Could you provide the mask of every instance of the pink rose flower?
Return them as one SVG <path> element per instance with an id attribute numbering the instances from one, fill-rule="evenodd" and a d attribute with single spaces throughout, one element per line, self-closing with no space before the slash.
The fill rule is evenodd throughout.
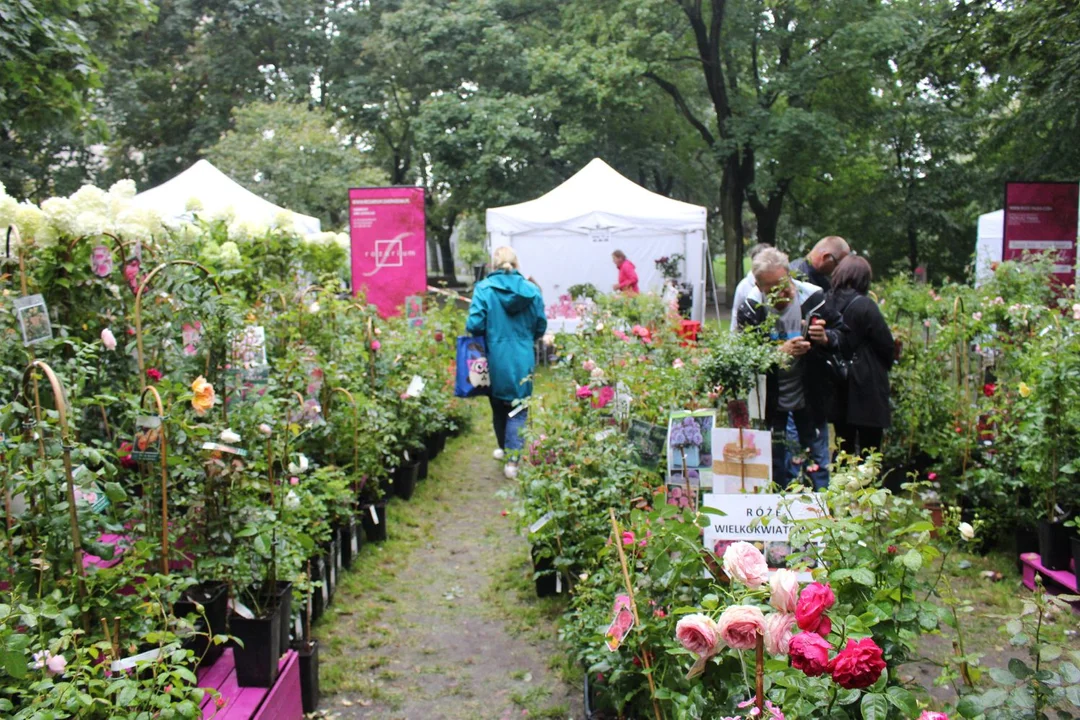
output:
<path id="1" fill-rule="evenodd" d="M 728 576 L 742 583 L 752 589 L 756 589 L 766 582 L 768 575 L 768 568 L 765 558 L 759 550 L 749 543 L 744 541 L 740 541 L 733 544 L 726 549 L 723 558 L 723 569 Z"/>
<path id="2" fill-rule="evenodd" d="M 684 648 L 700 657 L 707 658 L 711 657 L 719 651 L 719 640 L 717 624 L 710 618 L 702 614 L 692 614 L 684 617 L 678 621 L 676 628 L 676 638 Z"/>
<path id="3" fill-rule="evenodd" d="M 45 664 L 47 671 L 50 675 L 61 675 L 65 671 L 67 662 L 63 655 L 54 655 L 49 657 L 45 662 Z"/>
<path id="4" fill-rule="evenodd" d="M 831 631 L 831 621 L 825 616 L 825 612 L 835 604 L 835 596 L 829 585 L 815 582 L 804 588 L 799 598 L 795 612 L 798 626 L 802 630 L 825 636 Z"/>
<path id="5" fill-rule="evenodd" d="M 615 393 L 615 389 L 610 386 L 601 387 L 592 401 L 592 408 L 601 409 L 605 407 L 614 399 Z"/>
<path id="6" fill-rule="evenodd" d="M 680 369 L 684 367 L 684 361 L 680 358 L 676 358 L 672 364 L 673 369 Z"/>
<path id="7" fill-rule="evenodd" d="M 795 615 L 785 612 L 770 613 L 765 618 L 764 630 L 765 638 L 765 649 L 770 654 L 776 656 L 788 654 L 790 642 L 793 636 L 793 629 L 795 622 Z"/>
<path id="8" fill-rule="evenodd" d="M 793 636 L 789 644 L 789 654 L 792 666 L 811 677 L 821 676 L 828 668 L 829 662 L 828 653 L 832 649 L 827 641 L 815 633 L 803 632 Z"/>
<path id="9" fill-rule="evenodd" d="M 579 399 L 584 399 L 592 397 L 592 390 L 589 386 L 585 385 L 586 386 L 578 386 L 576 390 L 576 397 Z"/>
<path id="10" fill-rule="evenodd" d="M 837 655 L 830 664 L 830 670 L 835 683 L 846 689 L 861 689 L 875 684 L 886 667 L 882 651 L 872 638 L 865 638 L 861 640 L 849 640 L 846 648 Z"/>
<path id="11" fill-rule="evenodd" d="M 370 346 L 372 351 L 378 351 L 381 347 L 381 343 L 377 340 L 373 340 Z"/>
<path id="12" fill-rule="evenodd" d="M 616 597 L 613 609 L 613 614 L 617 614 L 620 610 L 624 609 L 631 610 L 631 602 L 629 596 L 625 594 L 618 594 Z"/>
<path id="13" fill-rule="evenodd" d="M 771 576 L 769 582 L 771 590 L 770 604 L 781 613 L 795 613 L 799 592 L 799 585 L 796 573 L 787 569 L 779 569 Z"/>
<path id="14" fill-rule="evenodd" d="M 586 359 L 582 364 L 582 369 L 590 372 L 597 367 L 595 363 L 592 359 Z"/>
<path id="15" fill-rule="evenodd" d="M 761 611 L 756 607 L 744 605 L 733 605 L 725 609 L 717 622 L 718 631 L 722 640 L 730 647 L 734 649 L 744 650 L 756 647 L 757 638 L 765 633 L 765 619 Z"/>
<path id="16" fill-rule="evenodd" d="M 299 484 L 299 478 L 296 476 L 292 476 L 289 480 L 290 485 L 295 486 Z"/>
<path id="17" fill-rule="evenodd" d="M 933 711 L 925 711 L 919 716 L 918 720 L 949 720 L 949 719 L 946 713 Z"/>
<path id="18" fill-rule="evenodd" d="M 107 351 L 112 351 L 116 349 L 117 345 L 116 338 L 109 328 L 106 328 L 101 331 L 100 338 L 103 345 Z"/>
<path id="19" fill-rule="evenodd" d="M 622 544 L 625 546 L 630 546 L 634 544 L 636 540 L 634 533 L 629 531 L 624 531 L 622 534 Z"/>
<path id="20" fill-rule="evenodd" d="M 164 377 L 161 371 L 155 368 L 150 368 L 146 370 L 146 374 L 149 380 L 153 382 L 158 382 Z"/>

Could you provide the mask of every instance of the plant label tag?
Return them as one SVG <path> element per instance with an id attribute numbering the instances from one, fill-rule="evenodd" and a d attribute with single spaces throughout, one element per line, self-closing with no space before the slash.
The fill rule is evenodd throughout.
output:
<path id="1" fill-rule="evenodd" d="M 379 525 L 379 519 L 376 511 L 374 505 L 369 505 L 369 512 L 372 519 L 375 525 Z"/>
<path id="2" fill-rule="evenodd" d="M 358 532 L 355 526 L 350 534 L 350 544 L 351 554 L 354 558 L 358 552 Z"/>
<path id="3" fill-rule="evenodd" d="M 615 617 L 606 632 L 606 644 L 609 651 L 617 651 L 634 625 L 634 617 L 630 608 L 623 605 L 617 605 Z"/>
<path id="4" fill-rule="evenodd" d="M 237 455 L 240 457 L 247 457 L 247 451 L 242 449 L 218 443 L 208 442 L 204 442 L 200 449 L 215 452 L 219 452 Z"/>
<path id="5" fill-rule="evenodd" d="M 298 613 L 294 618 L 293 629 L 293 633 L 296 638 L 299 639 L 303 637 L 303 629 L 300 616 Z"/>
<path id="6" fill-rule="evenodd" d="M 134 447 L 131 453 L 131 458 L 137 461 L 148 462 L 156 462 L 160 460 L 163 441 L 162 421 L 160 416 L 143 416 L 135 418 L 135 426 Z"/>
<path id="7" fill-rule="evenodd" d="M 526 409 L 526 403 L 521 403 L 508 413 L 508 418 L 513 418 L 521 412 Z"/>
<path id="8" fill-rule="evenodd" d="M 404 450 L 403 453 L 404 459 L 407 463 L 411 462 L 410 457 L 408 450 Z"/>
<path id="9" fill-rule="evenodd" d="M 323 581 L 321 584 L 321 589 L 320 589 L 324 607 L 328 604 L 329 598 L 328 581 Z"/>
<path id="10" fill-rule="evenodd" d="M 422 377 L 414 375 L 406 391 L 406 395 L 415 398 L 420 396 L 423 391 L 425 386 L 425 382 Z"/>
<path id="11" fill-rule="evenodd" d="M 251 620 L 255 619 L 254 613 L 242 603 L 234 599 L 231 602 L 232 611 L 236 614 L 245 619 Z"/>
<path id="12" fill-rule="evenodd" d="M 111 667 L 112 672 L 121 672 L 135 667 L 138 662 L 151 662 L 157 660 L 161 652 L 161 648 L 155 648 L 148 651 L 112 662 Z"/>
<path id="13" fill-rule="evenodd" d="M 554 515 L 553 511 L 548 511 L 534 522 L 529 528 L 530 534 L 536 533 L 550 521 L 553 519 Z"/>
<path id="14" fill-rule="evenodd" d="M 42 295 L 37 294 L 29 296 L 16 298 L 13 301 L 24 346 L 28 347 L 37 343 L 52 339 L 53 335 L 47 305 Z"/>
<path id="15" fill-rule="evenodd" d="M 594 434 L 594 441 L 600 442 L 613 435 L 617 432 L 616 428 L 607 428 Z"/>
<path id="16" fill-rule="evenodd" d="M 555 589 L 557 594 L 561 594 L 562 590 L 561 572 L 557 572 L 556 577 Z"/>

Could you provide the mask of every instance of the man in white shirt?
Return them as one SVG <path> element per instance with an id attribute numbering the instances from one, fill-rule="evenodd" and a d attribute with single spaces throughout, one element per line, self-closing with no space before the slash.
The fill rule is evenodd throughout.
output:
<path id="1" fill-rule="evenodd" d="M 738 331 L 738 310 L 746 300 L 752 289 L 756 287 L 756 282 L 752 270 L 738 283 L 735 292 L 730 325 L 730 330 L 733 334 Z M 751 247 L 749 254 L 751 260 L 764 249 L 774 247 L 768 243 L 759 243 Z"/>

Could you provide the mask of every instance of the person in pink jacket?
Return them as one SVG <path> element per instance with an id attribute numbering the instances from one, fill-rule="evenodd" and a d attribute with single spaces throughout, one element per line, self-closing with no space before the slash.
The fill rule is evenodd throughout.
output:
<path id="1" fill-rule="evenodd" d="M 619 271 L 618 278 L 618 283 L 613 286 L 613 290 L 625 292 L 626 294 L 635 295 L 639 293 L 638 282 L 638 277 L 635 266 L 629 261 L 624 253 L 620 250 L 615 250 L 612 254 L 613 261 Z"/>

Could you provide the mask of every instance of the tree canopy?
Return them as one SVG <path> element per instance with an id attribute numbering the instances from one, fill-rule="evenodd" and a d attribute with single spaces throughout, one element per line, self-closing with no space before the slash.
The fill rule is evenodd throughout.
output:
<path id="1" fill-rule="evenodd" d="M 568 0 L 348 0 L 338 3 L 285 0 L 269 4 L 247 0 L 99 0 L 26 4 L 0 0 L 0 180 L 13 192 L 36 198 L 70 191 L 88 179 L 104 184 L 128 176 L 144 186 L 161 183 L 205 155 L 243 184 L 277 202 L 317 215 L 331 228 L 344 224 L 347 186 L 372 183 L 419 184 L 427 189 L 429 237 L 444 272 L 451 268 L 450 235 L 463 217 L 481 217 L 485 207 L 527 200 L 547 191 L 597 155 L 648 189 L 708 207 L 714 247 L 728 256 L 726 286 L 733 289 L 744 246 L 764 240 L 799 254 L 823 234 L 843 234 L 885 274 L 927 265 L 931 277 L 962 276 L 972 259 L 976 215 L 998 208 L 1005 179 L 1077 179 L 1080 152 L 1072 141 L 1080 119 L 1075 98 L 1080 76 L 1080 8 L 1067 0 Z"/>

